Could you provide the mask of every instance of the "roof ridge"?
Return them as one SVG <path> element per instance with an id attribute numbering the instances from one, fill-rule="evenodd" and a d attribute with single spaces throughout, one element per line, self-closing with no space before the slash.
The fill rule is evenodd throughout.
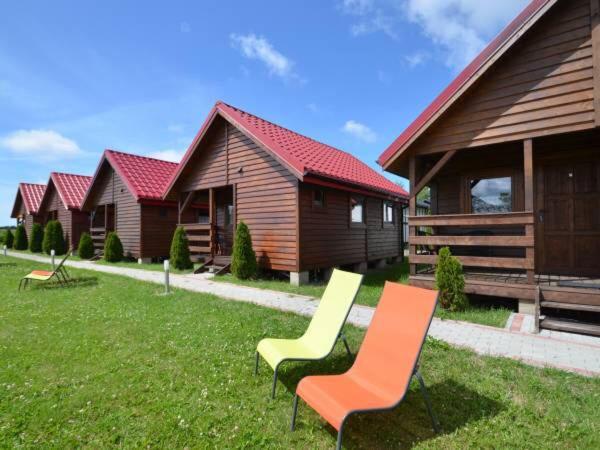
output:
<path id="1" fill-rule="evenodd" d="M 20 182 L 19 182 L 20 185 L 40 186 L 47 186 L 47 184 L 39 183 Z"/>
<path id="2" fill-rule="evenodd" d="M 88 175 L 75 174 L 71 173 L 63 172 L 58 172 L 54 171 L 50 173 L 52 174 L 50 175 L 66 175 L 72 177 L 77 177 L 92 178 L 92 176 Z"/>

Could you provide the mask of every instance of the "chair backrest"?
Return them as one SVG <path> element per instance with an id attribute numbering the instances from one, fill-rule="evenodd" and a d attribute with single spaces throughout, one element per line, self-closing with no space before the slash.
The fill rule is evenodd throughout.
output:
<path id="1" fill-rule="evenodd" d="M 54 270 L 54 272 L 58 271 L 63 265 L 70 256 L 71 255 L 71 251 L 69 249 L 65 255 L 58 265 L 56 267 Z"/>
<path id="2" fill-rule="evenodd" d="M 332 275 L 310 324 L 302 338 L 305 343 L 314 348 L 327 349 L 328 353 L 332 349 L 345 322 L 362 283 L 363 276 L 359 274 L 334 269 Z"/>
<path id="3" fill-rule="evenodd" d="M 414 371 L 434 313 L 439 292 L 390 282 L 386 282 L 383 292 L 354 364 L 347 374 L 354 376 L 383 398 L 401 400 L 406 392 Z"/>

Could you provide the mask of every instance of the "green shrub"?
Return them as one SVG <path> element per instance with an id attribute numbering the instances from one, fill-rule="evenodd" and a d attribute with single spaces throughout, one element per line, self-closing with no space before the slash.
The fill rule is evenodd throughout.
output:
<path id="1" fill-rule="evenodd" d="M 242 221 L 238 224 L 235 236 L 233 248 L 231 271 L 234 276 L 240 279 L 248 279 L 255 276 L 258 268 L 257 264 L 256 255 L 253 249 L 250 232 L 246 224 Z"/>
<path id="2" fill-rule="evenodd" d="M 29 250 L 33 253 L 38 253 L 42 252 L 42 247 L 44 234 L 43 227 L 38 223 L 34 223 L 32 227 L 31 235 L 29 241 Z"/>
<path id="3" fill-rule="evenodd" d="M 175 268 L 179 270 L 187 270 L 192 268 L 193 264 L 190 258 L 189 243 L 184 228 L 180 226 L 176 229 L 174 233 L 170 250 L 170 264 Z"/>
<path id="4" fill-rule="evenodd" d="M 61 223 L 56 220 L 51 220 L 46 224 L 42 246 L 43 252 L 50 255 L 53 248 L 55 251 L 56 255 L 64 255 L 67 251 L 65 239 Z"/>
<path id="5" fill-rule="evenodd" d="M 15 231 L 14 238 L 13 248 L 16 250 L 28 250 L 28 243 L 26 231 L 24 225 L 21 224 L 17 226 Z"/>
<path id="6" fill-rule="evenodd" d="M 435 279 L 436 288 L 440 292 L 439 297 L 441 307 L 450 311 L 463 311 L 468 305 L 468 300 L 464 292 L 465 282 L 462 265 L 458 259 L 452 255 L 448 247 L 445 247 L 440 250 L 438 258 Z"/>
<path id="7" fill-rule="evenodd" d="M 91 259 L 94 255 L 94 247 L 92 239 L 89 233 L 85 232 L 81 235 L 78 247 L 78 256 L 82 259 Z"/>
<path id="8" fill-rule="evenodd" d="M 109 232 L 106 238 L 104 248 L 104 257 L 105 261 L 110 262 L 120 262 L 124 257 L 122 244 L 116 232 Z"/>
<path id="9" fill-rule="evenodd" d="M 12 231 L 9 229 L 7 229 L 4 235 L 4 245 L 6 245 L 8 249 L 11 249 L 13 246 L 14 241 L 14 237 Z"/>

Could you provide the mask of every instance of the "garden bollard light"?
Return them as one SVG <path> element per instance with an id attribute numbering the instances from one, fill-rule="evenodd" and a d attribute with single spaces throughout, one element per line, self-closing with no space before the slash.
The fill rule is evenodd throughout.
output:
<path id="1" fill-rule="evenodd" d="M 165 293 L 168 294 L 170 293 L 170 289 L 169 276 L 170 265 L 169 260 L 165 260 L 164 262 L 165 282 Z"/>
<path id="2" fill-rule="evenodd" d="M 54 272 L 55 268 L 55 255 L 56 253 L 54 249 L 52 249 L 51 252 L 51 261 L 52 269 Z"/>
<path id="3" fill-rule="evenodd" d="M 5 244 L 3 247 L 3 253 L 6 258 L 7 255 L 7 247 Z"/>

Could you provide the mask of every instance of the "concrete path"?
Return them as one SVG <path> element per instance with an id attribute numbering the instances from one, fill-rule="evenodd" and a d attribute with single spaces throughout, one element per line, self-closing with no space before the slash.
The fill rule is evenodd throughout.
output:
<path id="1" fill-rule="evenodd" d="M 506 357 L 523 361 L 528 364 L 543 367 L 548 366 L 589 376 L 600 376 L 600 338 L 559 333 L 535 335 L 522 331 L 522 324 L 527 322 L 526 318 L 513 315 L 509 321 L 508 328 L 502 329 L 458 321 L 434 319 L 429 331 L 429 335 L 453 345 L 470 349 L 480 354 Z M 318 304 L 315 298 L 212 281 L 209 275 L 179 275 L 171 274 L 171 285 L 191 291 L 216 295 L 223 298 L 250 303 L 307 316 L 312 316 Z M 164 283 L 164 273 L 147 270 L 97 264 L 86 261 L 68 261 L 68 266 L 130 277 L 136 279 L 160 284 Z M 347 322 L 359 327 L 368 327 L 374 311 L 372 307 L 354 305 Z M 37 261 L 48 265 L 50 258 L 23 253 L 9 252 L 9 256 Z"/>

